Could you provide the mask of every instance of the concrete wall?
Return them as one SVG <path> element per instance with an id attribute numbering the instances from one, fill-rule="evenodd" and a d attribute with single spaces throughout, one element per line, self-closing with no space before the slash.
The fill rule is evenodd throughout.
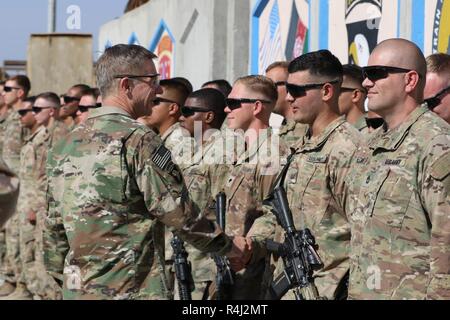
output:
<path id="1" fill-rule="evenodd" d="M 65 93 L 73 84 L 83 83 L 94 86 L 92 50 L 92 36 L 80 34 L 35 34 L 30 37 L 27 56 L 27 72 L 32 84 L 31 94 L 38 94 L 47 91 L 52 91 L 60 94 Z"/>
<path id="2" fill-rule="evenodd" d="M 384 39 L 398 37 L 412 40 L 428 55 L 434 52 L 449 52 L 450 24 L 450 0 L 247 0 L 153 0 L 147 4 L 126 14 L 120 18 L 103 25 L 100 31 L 99 47 L 102 48 L 119 43 L 138 43 L 154 51 L 159 38 L 167 32 L 173 42 L 173 50 L 165 54 L 165 64 L 171 62 L 170 76 L 184 76 L 189 78 L 197 89 L 203 82 L 213 79 L 224 78 L 232 82 L 238 77 L 247 74 L 263 73 L 266 66 L 275 59 L 290 59 L 304 52 L 322 49 L 328 49 L 335 53 L 343 63 L 354 62 L 364 66 L 367 62 L 368 56 L 375 45 Z"/>

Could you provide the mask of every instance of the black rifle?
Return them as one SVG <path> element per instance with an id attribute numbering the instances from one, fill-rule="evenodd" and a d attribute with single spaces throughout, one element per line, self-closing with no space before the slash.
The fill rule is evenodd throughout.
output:
<path id="1" fill-rule="evenodd" d="M 171 245 L 173 249 L 174 253 L 174 260 L 175 272 L 178 284 L 180 300 L 192 300 L 191 293 L 194 289 L 194 284 L 191 271 L 191 265 L 187 258 L 188 254 L 184 246 L 183 242 L 178 236 L 174 235 L 171 241 Z"/>
<path id="2" fill-rule="evenodd" d="M 216 254 L 213 254 L 213 258 L 217 267 L 216 283 L 217 289 L 215 300 L 226 300 L 230 299 L 230 295 L 231 289 L 234 283 L 232 269 L 231 271 L 229 260 L 224 256 L 220 256 Z M 218 224 L 223 231 L 225 230 L 226 197 L 225 193 L 219 192 L 216 196 L 216 219 Z"/>
<path id="3" fill-rule="evenodd" d="M 276 278 L 269 289 L 269 293 L 270 299 L 281 299 L 290 289 L 294 289 L 294 293 L 297 300 L 314 299 L 320 299 L 312 277 L 314 271 L 322 268 L 323 264 L 316 250 L 315 240 L 309 229 L 305 229 L 297 231 L 294 225 L 292 215 L 283 186 L 280 184 L 274 188 L 270 197 L 263 202 L 270 205 L 279 223 L 285 231 L 285 238 L 284 243 L 279 243 L 269 240 L 266 241 L 267 250 L 278 255 L 283 259 L 284 267 L 284 272 Z"/>

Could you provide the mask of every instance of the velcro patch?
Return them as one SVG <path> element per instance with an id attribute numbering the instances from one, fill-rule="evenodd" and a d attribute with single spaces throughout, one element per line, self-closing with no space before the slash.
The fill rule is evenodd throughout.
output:
<path id="1" fill-rule="evenodd" d="M 436 179 L 441 181 L 442 180 L 450 174 L 450 151 L 448 152 L 447 152 L 434 162 L 431 169 L 431 173 L 432 177 Z"/>
<path id="2" fill-rule="evenodd" d="M 326 163 L 328 159 L 328 155 L 312 155 L 307 158 L 308 163 L 309 162 L 314 163 Z"/>
<path id="3" fill-rule="evenodd" d="M 172 160 L 171 152 L 164 145 L 160 145 L 154 153 L 152 157 L 152 160 L 155 165 L 162 170 L 171 172 L 175 166 Z"/>

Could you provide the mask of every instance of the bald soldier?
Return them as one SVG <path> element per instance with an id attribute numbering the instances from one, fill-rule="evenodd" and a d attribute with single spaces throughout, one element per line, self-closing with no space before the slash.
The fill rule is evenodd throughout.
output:
<path id="1" fill-rule="evenodd" d="M 412 42 L 401 39 L 390 39 L 379 43 L 370 56 L 367 67 L 363 68 L 365 78 L 363 85 L 368 90 L 369 108 L 384 118 L 385 125 L 377 130 L 369 142 L 369 155 L 365 170 L 361 174 L 360 196 L 355 197 L 356 206 L 352 213 L 352 250 L 349 294 L 352 299 L 450 299 L 450 293 L 450 137 L 450 126 L 422 104 L 425 84 L 426 62 L 421 50 Z"/>
<path id="2" fill-rule="evenodd" d="M 283 117 L 284 119 L 278 133 L 279 137 L 290 147 L 296 144 L 299 140 L 302 140 L 307 131 L 307 125 L 293 121 L 293 113 L 289 103 L 286 98 L 287 92 L 286 87 L 286 83 L 289 75 L 288 70 L 289 62 L 285 61 L 277 61 L 268 66 L 266 70 L 266 76 L 272 80 L 277 87 L 278 97 L 273 112 Z"/>
<path id="3" fill-rule="evenodd" d="M 179 169 L 172 161 L 170 153 L 155 132 L 139 123 L 134 119 L 150 114 L 156 94 L 162 93 L 153 59 L 157 57 L 145 48 L 135 45 L 117 45 L 107 49 L 97 62 L 96 67 L 97 80 L 103 99 L 103 107 L 92 110 L 85 123 L 78 126 L 60 143 L 49 152 L 47 165 L 49 210 L 44 233 L 45 261 L 47 269 L 57 280 L 62 281 L 64 299 L 167 299 L 171 297 L 165 272 L 164 225 L 168 226 L 181 237 L 201 250 L 211 251 L 232 256 L 247 252 L 248 248 L 240 243 L 235 247 L 227 236 L 207 220 L 199 218 L 188 194 Z"/>

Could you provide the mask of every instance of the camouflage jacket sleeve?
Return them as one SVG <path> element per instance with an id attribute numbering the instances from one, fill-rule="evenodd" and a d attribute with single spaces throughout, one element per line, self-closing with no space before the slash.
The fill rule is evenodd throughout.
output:
<path id="1" fill-rule="evenodd" d="M 170 152 L 152 133 L 146 133 L 137 145 L 137 152 L 134 152 L 134 156 L 132 169 L 139 189 L 143 195 L 145 203 L 150 214 L 162 222 L 176 232 L 184 239 L 200 250 L 208 252 L 215 251 L 224 254 L 229 251 L 231 247 L 231 243 L 229 239 L 217 226 L 217 225 L 198 215 L 189 196 L 179 168 L 172 162 Z"/>
<path id="2" fill-rule="evenodd" d="M 422 202 L 428 213 L 431 224 L 431 237 L 430 244 L 431 248 L 430 265 L 430 275 L 429 284 L 427 290 L 427 299 L 450 299 L 450 219 L 449 215 L 450 211 L 450 135 L 442 135 L 435 138 L 430 144 L 424 164 L 424 172 L 421 180 Z"/>
<path id="3" fill-rule="evenodd" d="M 63 178 L 61 177 L 62 171 L 58 169 L 57 162 L 52 155 L 52 151 L 50 151 L 48 155 L 49 157 L 47 161 L 47 174 L 48 178 L 47 189 L 47 215 L 45 219 L 43 234 L 44 262 L 47 271 L 53 278 L 63 281 L 64 260 L 69 250 L 69 246 L 60 210 L 58 208 L 58 204 L 61 199 L 54 186 L 55 180 Z"/>

